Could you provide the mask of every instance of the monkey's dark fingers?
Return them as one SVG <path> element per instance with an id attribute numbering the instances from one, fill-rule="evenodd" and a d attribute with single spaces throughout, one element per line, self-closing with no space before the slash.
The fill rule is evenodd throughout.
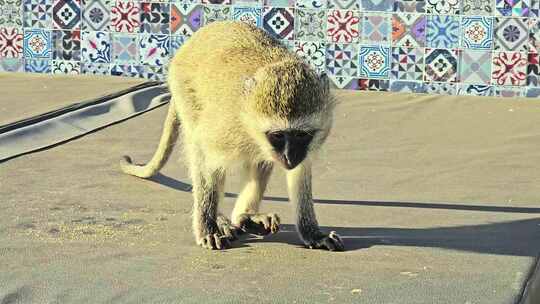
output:
<path id="1" fill-rule="evenodd" d="M 209 234 L 204 237 L 201 241 L 200 243 L 201 247 L 212 250 L 218 249 L 219 250 L 223 249 L 230 248 L 230 243 L 227 238 L 217 233 L 213 234 Z"/>
<path id="2" fill-rule="evenodd" d="M 273 233 L 277 233 L 279 231 L 280 219 L 278 215 L 276 214 L 271 214 L 271 232 Z"/>
<path id="3" fill-rule="evenodd" d="M 261 215 L 254 217 L 254 222 L 259 223 L 257 224 L 262 224 L 265 230 L 268 231 L 270 230 L 270 219 L 268 216 L 264 215 Z"/>
<path id="4" fill-rule="evenodd" d="M 227 238 L 222 236 L 217 233 L 216 232 L 213 236 L 215 247 L 215 249 L 220 249 L 218 250 L 229 248 L 230 246 L 230 244 Z"/>
<path id="5" fill-rule="evenodd" d="M 206 249 L 212 249 L 212 245 L 208 237 L 207 236 L 203 238 L 202 238 L 199 244 L 202 247 Z"/>
<path id="6" fill-rule="evenodd" d="M 217 216 L 217 224 L 219 231 L 220 232 L 228 239 L 233 241 L 238 239 L 238 228 L 233 226 L 230 220 L 226 217 L 221 214 Z"/>
<path id="7" fill-rule="evenodd" d="M 344 243 L 340 236 L 334 231 L 331 231 L 329 235 L 329 238 L 334 240 L 337 245 L 337 249 L 338 251 L 342 251 L 346 248 L 344 248 Z"/>
<path id="8" fill-rule="evenodd" d="M 279 225 L 280 219 L 276 214 L 270 213 L 268 214 L 241 214 L 239 222 L 239 227 L 245 232 L 260 235 L 266 235 L 270 233 L 276 233 L 279 229 Z"/>
<path id="9" fill-rule="evenodd" d="M 222 226 L 222 229 L 221 229 L 224 236 L 225 237 L 228 239 L 233 241 L 238 239 L 237 231 L 238 230 L 233 227 L 228 225 L 224 226 Z"/>
<path id="10" fill-rule="evenodd" d="M 334 231 L 332 231 L 328 236 L 324 236 L 324 237 L 307 245 L 309 248 L 314 249 L 326 249 L 330 251 L 344 251 L 345 247 L 343 242 L 338 234 Z"/>
<path id="11" fill-rule="evenodd" d="M 343 242 L 339 236 L 335 231 L 332 231 L 328 236 L 323 239 L 324 243 L 323 242 L 324 247 L 329 250 L 332 251 L 344 251 L 344 246 Z"/>

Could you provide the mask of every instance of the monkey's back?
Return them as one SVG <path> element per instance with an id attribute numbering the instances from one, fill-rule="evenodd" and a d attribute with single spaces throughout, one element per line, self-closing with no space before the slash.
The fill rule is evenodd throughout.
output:
<path id="1" fill-rule="evenodd" d="M 227 147 L 215 147 L 220 150 L 227 150 L 232 153 L 237 152 L 235 147 L 249 147 L 249 143 L 243 142 L 247 137 L 239 126 L 239 116 L 245 100 L 242 96 L 246 77 L 254 74 L 260 67 L 286 59 L 298 60 L 298 58 L 268 34 L 261 30 L 241 22 L 225 21 L 211 23 L 198 31 L 181 47 L 170 63 L 168 83 L 172 93 L 180 98 L 174 100 L 183 123 L 190 125 L 192 130 L 205 129 L 198 131 L 193 131 L 195 136 L 211 145 L 215 144 L 228 145 Z"/>
<path id="2" fill-rule="evenodd" d="M 205 103 L 194 105 L 198 108 L 217 107 L 238 107 L 243 90 L 244 78 L 248 75 L 253 75 L 257 69 L 271 63 L 289 58 L 297 58 L 286 49 L 286 48 L 264 31 L 241 22 L 227 21 L 212 22 L 198 31 L 181 47 L 172 60 L 169 70 L 169 85 L 174 86 L 181 81 L 190 88 L 190 97 L 194 97 L 193 102 Z"/>

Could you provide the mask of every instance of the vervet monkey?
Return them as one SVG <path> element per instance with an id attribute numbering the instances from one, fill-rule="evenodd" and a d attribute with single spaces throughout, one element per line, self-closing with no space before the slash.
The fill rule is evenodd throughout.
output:
<path id="1" fill-rule="evenodd" d="M 320 231 L 315 215 L 312 198 L 312 177 L 311 166 L 312 156 L 326 140 L 332 126 L 335 103 L 330 93 L 328 79 L 325 75 L 319 76 L 301 59 L 264 31 L 242 22 L 225 21 L 211 23 L 198 31 L 180 48 L 170 63 L 168 78 L 171 100 L 158 148 L 151 160 L 145 165 L 136 165 L 125 155 L 120 167 L 126 173 L 144 178 L 155 175 L 166 162 L 177 139 L 180 125 L 183 136 L 183 146 L 193 185 L 193 230 L 197 244 L 210 249 L 222 249 L 230 246 L 230 242 L 236 238 L 235 231 L 265 234 L 278 232 L 280 219 L 276 214 L 259 214 L 259 205 L 274 166 L 278 165 L 286 170 L 289 198 L 295 206 L 297 231 L 307 247 L 334 250 L 344 250 L 343 242 L 335 232 L 326 235 Z M 218 213 L 218 204 L 223 198 L 226 172 L 234 165 L 243 168 L 247 181 L 237 200 L 230 220 Z"/>

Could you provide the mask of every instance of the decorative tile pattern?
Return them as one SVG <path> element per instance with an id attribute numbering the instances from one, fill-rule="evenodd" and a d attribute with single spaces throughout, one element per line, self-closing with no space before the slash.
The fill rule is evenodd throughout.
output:
<path id="1" fill-rule="evenodd" d="M 202 2 L 201 3 L 206 5 L 217 4 L 224 5 L 228 5 L 232 4 L 232 1 L 230 0 L 202 0 Z"/>
<path id="2" fill-rule="evenodd" d="M 390 80 L 376 79 L 359 79 L 358 82 L 358 87 L 354 89 L 360 90 L 369 91 L 389 91 L 390 84 Z"/>
<path id="3" fill-rule="evenodd" d="M 0 71 L 7 72 L 23 72 L 24 70 L 23 58 L 4 58 L 0 57 Z"/>
<path id="4" fill-rule="evenodd" d="M 530 52 L 540 53 L 540 19 L 529 19 L 529 30 L 530 28 L 529 37 L 529 43 L 528 47 Z"/>
<path id="5" fill-rule="evenodd" d="M 47 30 L 35 29 L 26 29 L 24 32 L 24 57 L 29 59 L 38 58 L 50 58 L 52 53 L 51 38 L 51 32 Z"/>
<path id="6" fill-rule="evenodd" d="M 463 17 L 461 22 L 462 28 L 461 45 L 463 48 L 474 49 L 491 49 L 493 46 L 493 26 L 494 22 L 493 18 L 487 17 L 473 16 L 475 17 Z"/>
<path id="7" fill-rule="evenodd" d="M 0 0 L 0 27 L 22 27 L 23 23 L 22 18 L 23 13 L 22 0 Z"/>
<path id="8" fill-rule="evenodd" d="M 458 65 L 458 51 L 454 50 L 444 49 L 426 49 L 425 70 L 425 81 L 430 82 L 453 82 L 457 81 Z"/>
<path id="9" fill-rule="evenodd" d="M 295 38 L 299 40 L 312 41 L 325 40 L 326 36 L 326 12 L 322 10 L 317 10 L 297 9 L 295 19 Z"/>
<path id="10" fill-rule="evenodd" d="M 302 58 L 316 70 L 324 70 L 325 64 L 325 43 L 323 42 L 299 41 L 295 41 L 294 52 Z"/>
<path id="11" fill-rule="evenodd" d="M 330 75 L 334 76 L 347 77 L 359 77 L 359 67 L 358 48 L 353 44 L 328 44 L 326 47 L 326 72 Z"/>
<path id="12" fill-rule="evenodd" d="M 52 2 L 49 0 L 24 0 L 23 6 L 24 4 L 23 23 L 24 27 L 45 28 L 52 28 Z"/>
<path id="13" fill-rule="evenodd" d="M 389 77 L 390 63 L 390 52 L 388 47 L 380 46 L 361 46 L 360 49 L 359 55 L 360 77 L 363 77 L 375 79 L 383 79 Z"/>
<path id="14" fill-rule="evenodd" d="M 152 80 L 159 81 L 164 81 L 166 77 L 166 70 L 164 66 L 146 66 L 146 65 L 142 67 L 142 73 L 141 77 Z"/>
<path id="15" fill-rule="evenodd" d="M 23 34 L 20 29 L 16 28 L 0 28 L 0 58 L 18 58 L 22 57 L 23 49 Z M 43 48 L 46 48 L 46 41 L 44 41 L 45 46 L 44 44 Z M 35 31 L 44 32 L 41 30 L 37 30 Z M 30 49 L 31 46 L 27 47 Z M 38 47 L 36 44 L 36 48 Z"/>
<path id="16" fill-rule="evenodd" d="M 232 10 L 230 6 L 224 5 L 208 5 L 204 7 L 204 24 L 208 24 L 215 21 L 219 21 L 228 20 L 232 19 Z"/>
<path id="17" fill-rule="evenodd" d="M 427 0 L 426 8 L 427 14 L 446 15 L 452 15 L 460 13 L 460 0 Z"/>
<path id="18" fill-rule="evenodd" d="M 392 42 L 394 46 L 417 47 L 423 47 L 426 43 L 426 28 L 427 18 L 425 15 L 409 14 L 394 14 L 392 17 Z"/>
<path id="19" fill-rule="evenodd" d="M 524 53 L 514 52 L 501 52 L 494 54 L 493 59 L 492 84 L 502 86 L 507 85 L 520 86 L 525 84 L 526 76 L 526 72 L 528 61 L 527 57 Z"/>
<path id="20" fill-rule="evenodd" d="M 458 88 L 458 95 L 475 96 L 493 96 L 494 94 L 493 86 L 485 85 L 484 85 L 483 85 L 461 84 Z"/>
<path id="21" fill-rule="evenodd" d="M 328 9 L 332 9 L 351 10 L 358 10 L 360 9 L 360 5 L 359 1 L 355 0 L 328 0 Z"/>
<path id="22" fill-rule="evenodd" d="M 53 19 L 53 24 L 55 29 L 64 29 L 73 30 L 80 29 L 81 15 L 81 5 L 80 0 L 54 0 L 52 13 Z"/>
<path id="23" fill-rule="evenodd" d="M 112 62 L 120 64 L 139 64 L 138 43 L 138 36 L 131 34 L 112 34 Z"/>
<path id="24" fill-rule="evenodd" d="M 359 34 L 360 20 L 359 15 L 356 11 L 346 10 L 329 10 L 327 18 L 327 32 L 329 40 L 335 43 L 339 42 L 343 42 L 350 43 L 354 41 L 357 41 L 360 35 Z"/>
<path id="25" fill-rule="evenodd" d="M 140 11 L 138 3 L 131 1 L 117 1 L 111 9 L 111 30 L 118 32 L 137 33 L 139 30 L 140 23 L 139 14 Z"/>
<path id="26" fill-rule="evenodd" d="M 348 76 L 342 76 L 328 75 L 331 81 L 331 83 L 330 84 L 332 88 L 337 89 L 342 89 L 355 90 L 355 88 L 358 85 L 354 83 L 358 80 Z"/>
<path id="27" fill-rule="evenodd" d="M 394 4 L 394 0 L 361 0 L 361 6 L 363 11 L 380 11 L 389 12 L 393 11 Z"/>
<path id="28" fill-rule="evenodd" d="M 529 15 L 528 17 L 533 18 L 535 18 L 540 17 L 540 0 L 530 0 Z"/>
<path id="29" fill-rule="evenodd" d="M 80 62 L 74 61 L 61 61 L 53 60 L 52 67 L 52 73 L 55 74 L 80 74 L 81 72 Z"/>
<path id="30" fill-rule="evenodd" d="M 100 75 L 110 75 L 110 65 L 105 63 L 84 63 L 81 68 L 81 72 L 85 74 Z"/>
<path id="31" fill-rule="evenodd" d="M 524 87 L 495 87 L 495 90 L 494 95 L 500 97 L 514 98 L 519 97 L 524 97 L 526 93 L 526 88 Z"/>
<path id="32" fill-rule="evenodd" d="M 111 63 L 111 45 L 110 34 L 105 32 L 83 32 L 82 35 L 83 39 L 82 50 L 82 60 L 87 63 Z"/>
<path id="33" fill-rule="evenodd" d="M 144 65 L 160 66 L 165 64 L 169 61 L 170 45 L 170 36 L 166 35 L 148 34 L 144 34 L 139 37 L 139 47 L 140 63 Z"/>
<path id="34" fill-rule="evenodd" d="M 459 19 L 455 17 L 449 16 L 444 16 L 430 15 L 428 19 L 427 30 L 427 46 L 434 48 L 454 48 L 458 47 L 459 43 L 460 31 L 460 26 Z"/>
<path id="35" fill-rule="evenodd" d="M 297 8 L 301 8 L 318 9 L 322 9 L 326 8 L 327 4 L 327 0 L 296 0 L 295 3 Z"/>
<path id="36" fill-rule="evenodd" d="M 195 4 L 177 3 L 173 3 L 171 6 L 171 15 L 170 30 L 171 34 L 177 35 L 181 35 L 190 36 L 200 28 L 203 24 L 203 14 L 204 10 L 202 5 Z"/>
<path id="37" fill-rule="evenodd" d="M 142 66 L 138 65 L 112 65 L 111 67 L 110 74 L 115 76 L 136 77 L 142 77 Z"/>
<path id="38" fill-rule="evenodd" d="M 96 31 L 109 31 L 111 5 L 109 0 L 83 0 L 83 9 L 82 20 L 83 18 L 82 28 L 83 30 Z"/>
<path id="39" fill-rule="evenodd" d="M 264 6 L 281 7 L 294 7 L 295 5 L 295 0 L 264 0 L 263 3 Z M 224 0 L 216 0 L 218 1 L 222 1 Z M 229 1 L 230 3 L 230 0 L 225 0 L 225 1 Z M 204 0 L 203 0 L 203 4 L 204 2 Z"/>
<path id="40" fill-rule="evenodd" d="M 52 34 L 53 50 L 53 59 L 58 60 L 68 60 L 81 61 L 81 35 L 80 31 L 70 31 L 54 30 Z"/>
<path id="41" fill-rule="evenodd" d="M 273 36 L 279 39 L 283 39 L 292 40 L 294 31 L 294 8 L 279 8 L 265 7 L 263 13 L 263 29 L 269 33 Z"/>
<path id="42" fill-rule="evenodd" d="M 536 87 L 540 87 L 540 54 L 536 53 L 532 53 L 528 55 L 527 75 L 526 82 L 527 86 Z"/>
<path id="43" fill-rule="evenodd" d="M 364 15 L 363 19 L 362 28 L 362 41 L 367 44 L 385 44 L 389 43 L 392 30 L 391 20 L 390 15 L 386 14 L 370 14 L 372 13 Z"/>
<path id="44" fill-rule="evenodd" d="M 528 27 L 525 19 L 519 18 L 496 18 L 495 43 L 495 50 L 512 51 L 526 51 L 528 47 Z"/>
<path id="45" fill-rule="evenodd" d="M 177 50 L 186 42 L 189 37 L 187 36 L 175 35 L 170 37 L 170 53 L 171 57 L 173 57 Z"/>
<path id="46" fill-rule="evenodd" d="M 493 1 L 491 0 L 462 0 L 462 11 L 464 15 L 493 15 L 494 13 L 494 8 Z"/>
<path id="47" fill-rule="evenodd" d="M 394 5 L 394 11 L 399 12 L 420 13 L 425 13 L 425 10 L 426 0 L 395 0 Z"/>
<path id="48" fill-rule="evenodd" d="M 237 20 L 254 25 L 270 34 L 313 67 L 317 73 L 327 72 L 334 87 L 349 89 L 485 96 L 521 96 L 540 97 L 540 0 L 0 0 L 0 70 L 40 73 L 74 73 L 130 76 L 164 81 L 167 74 L 168 62 L 189 38 L 204 25 L 221 20 Z"/>
<path id="49" fill-rule="evenodd" d="M 528 88 L 526 93 L 526 97 L 532 98 L 536 98 L 540 97 L 540 88 Z"/>
<path id="50" fill-rule="evenodd" d="M 407 80 L 415 80 L 422 81 L 424 72 L 424 50 L 420 48 L 416 48 L 394 47 L 392 50 L 392 60 L 391 77 L 392 79 Z"/>
<path id="51" fill-rule="evenodd" d="M 262 23 L 262 10 L 261 8 L 251 7 L 234 7 L 233 12 L 233 17 L 232 15 L 233 20 L 241 21 L 259 27 L 261 27 Z"/>
<path id="52" fill-rule="evenodd" d="M 528 16 L 531 2 L 530 0 L 495 0 L 496 4 L 496 14 L 504 16 Z"/>
<path id="53" fill-rule="evenodd" d="M 170 4 L 158 3 L 141 3 L 140 14 L 140 33 L 169 34 L 170 8 Z"/>
<path id="54" fill-rule="evenodd" d="M 38 73 L 44 73 L 46 74 L 51 73 L 52 69 L 51 70 L 52 63 L 50 60 L 38 59 L 28 59 L 24 61 L 24 70 L 25 72 Z"/>
<path id="55" fill-rule="evenodd" d="M 395 92 L 420 93 L 425 93 L 425 85 L 423 82 L 411 81 L 394 81 L 396 80 L 390 82 L 390 91 Z"/>
<path id="56" fill-rule="evenodd" d="M 487 51 L 461 50 L 463 51 L 460 54 L 460 73 L 459 78 L 460 82 L 466 83 L 477 84 L 489 84 L 491 77 L 491 52 Z"/>
<path id="57" fill-rule="evenodd" d="M 451 95 L 457 95 L 457 91 L 458 89 L 455 83 L 428 83 L 425 88 L 426 92 L 426 93 L 430 94 Z"/>

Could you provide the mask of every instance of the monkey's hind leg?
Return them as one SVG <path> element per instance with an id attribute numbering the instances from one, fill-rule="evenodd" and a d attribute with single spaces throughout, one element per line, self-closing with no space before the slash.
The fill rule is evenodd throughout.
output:
<path id="1" fill-rule="evenodd" d="M 264 214 L 258 213 L 260 204 L 269 179 L 271 175 L 273 167 L 271 163 L 262 162 L 260 163 L 247 165 L 247 177 L 248 179 L 244 188 L 241 192 L 236 202 L 232 215 L 232 223 L 244 232 L 261 235 L 266 235 L 270 233 L 277 233 L 279 229 L 280 220 L 279 216 L 273 213 Z"/>

